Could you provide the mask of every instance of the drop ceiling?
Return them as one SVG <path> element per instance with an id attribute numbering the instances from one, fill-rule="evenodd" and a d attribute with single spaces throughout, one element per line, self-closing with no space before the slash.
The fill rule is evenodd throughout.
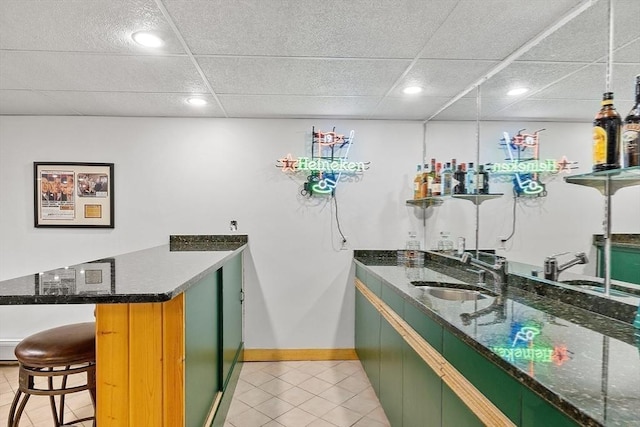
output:
<path id="1" fill-rule="evenodd" d="M 478 91 L 480 98 L 482 120 L 528 120 L 591 121 L 606 86 L 609 0 L 207 0 L 54 0 L 1 0 L 0 5 L 0 115 L 45 115 L 256 118 L 323 118 L 429 120 L 475 120 Z M 632 105 L 635 75 L 640 73 L 640 0 L 613 0 L 614 30 L 610 87 L 615 93 L 618 110 L 625 113 Z M 149 29 L 161 35 L 166 43 L 159 49 L 141 48 L 131 38 L 132 32 Z M 195 94 L 207 99 L 208 105 L 197 108 L 184 102 Z M 524 95 L 509 98 L 505 93 L 517 85 L 531 89 Z M 425 89 L 419 95 L 403 95 L 402 88 L 416 85 Z"/>

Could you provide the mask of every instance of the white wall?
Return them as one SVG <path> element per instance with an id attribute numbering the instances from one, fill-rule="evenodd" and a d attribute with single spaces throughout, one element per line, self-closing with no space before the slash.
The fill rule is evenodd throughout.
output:
<path id="1" fill-rule="evenodd" d="M 52 268 L 167 243 L 169 234 L 228 234 L 230 219 L 238 220 L 240 232 L 250 235 L 250 255 L 247 267 L 246 348 L 341 348 L 353 346 L 353 290 L 349 280 L 352 251 L 340 251 L 340 239 L 336 228 L 335 209 L 328 199 L 305 199 L 299 195 L 302 181 L 290 178 L 274 166 L 285 154 L 304 155 L 312 125 L 325 130 L 335 126 L 340 133 L 355 130 L 355 142 L 349 155 L 353 160 L 371 161 L 371 167 L 359 182 L 341 184 L 336 191 L 340 224 L 351 248 L 385 248 L 402 246 L 408 229 L 416 229 L 420 223 L 403 201 L 411 195 L 413 171 L 422 154 L 422 127 L 419 123 L 399 122 L 296 120 L 233 120 L 45 117 L 0 117 L 0 280 Z M 115 230 L 37 229 L 33 228 L 33 161 L 115 162 Z M 0 307 L 0 339 L 13 340 L 45 327 L 91 317 L 91 307 L 72 306 Z"/>
<path id="2" fill-rule="evenodd" d="M 302 181 L 288 177 L 275 167 L 276 160 L 290 152 L 295 156 L 304 155 L 312 125 L 325 130 L 335 125 L 340 132 L 356 131 L 351 158 L 371 162 L 371 168 L 359 182 L 340 184 L 337 195 L 340 224 L 351 248 L 381 249 L 403 247 L 408 230 L 422 230 L 421 211 L 403 204 L 411 195 L 415 164 L 419 163 L 423 149 L 422 124 L 414 122 L 370 121 L 104 118 L 60 117 L 0 117 L 0 280 L 167 243 L 169 234 L 227 234 L 230 219 L 239 221 L 239 232 L 249 234 L 250 248 L 246 269 L 247 287 L 245 340 L 247 348 L 341 348 L 353 346 L 353 291 L 350 281 L 351 251 L 340 251 L 334 208 L 328 199 L 305 199 L 298 194 Z M 115 162 L 115 230 L 38 229 L 33 227 L 33 161 Z M 604 200 L 596 190 L 568 184 L 558 177 L 548 185 L 549 196 L 539 201 L 518 201 L 516 231 L 503 254 L 512 259 L 537 265 L 549 253 L 584 251 L 592 254 L 591 234 L 600 233 Z M 542 135 L 542 157 L 557 158 L 564 154 L 580 163 L 580 172 L 590 171 L 591 124 L 482 123 L 482 163 L 501 159 L 498 141 L 504 130 L 548 128 Z M 91 306 L 0 306 L 0 340 L 12 341 L 46 327 L 92 318 Z M 475 159 L 475 123 L 430 123 L 427 128 L 427 157 L 457 158 L 459 162 Z M 440 230 L 450 230 L 453 236 L 466 236 L 469 247 L 474 240 L 475 212 L 472 203 L 454 200 L 426 211 L 426 246 L 434 247 Z M 499 238 L 510 235 L 512 198 L 508 196 L 481 204 L 480 246 L 494 248 Z M 640 232 L 640 187 L 621 190 L 613 199 L 613 232 Z M 494 185 L 493 189 L 510 194 L 510 185 Z M 591 262 L 584 271 L 594 270 Z"/>

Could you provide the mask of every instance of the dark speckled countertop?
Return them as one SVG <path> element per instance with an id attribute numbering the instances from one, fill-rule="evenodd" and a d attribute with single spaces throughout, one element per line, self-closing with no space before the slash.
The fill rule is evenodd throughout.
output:
<path id="1" fill-rule="evenodd" d="M 486 297 L 477 301 L 449 301 L 432 296 L 425 288 L 412 285 L 411 281 L 436 281 L 455 284 L 473 283 L 474 275 L 469 276 L 464 266 L 433 254 L 428 254 L 425 268 L 396 267 L 394 251 L 356 251 L 355 261 L 389 285 L 395 292 L 540 395 L 560 408 L 579 423 L 586 426 L 625 426 L 640 425 L 640 347 L 631 324 L 589 311 L 547 296 L 536 294 L 534 288 L 528 287 L 523 277 L 508 275 L 509 290 L 506 298 L 502 300 L 485 291 Z M 516 344 L 518 333 L 527 327 L 534 332 L 534 351 Z M 633 303 L 638 304 L 638 298 L 631 298 Z M 548 283 L 541 283 L 545 287 L 554 286 Z"/>
<path id="2" fill-rule="evenodd" d="M 169 244 L 116 256 L 29 275 L 0 282 L 0 305 L 53 304 L 87 304 L 157 302 L 167 301 L 187 289 L 208 274 L 218 269 L 230 258 L 243 250 L 247 243 L 247 235 L 215 235 L 211 236 L 171 236 Z"/>

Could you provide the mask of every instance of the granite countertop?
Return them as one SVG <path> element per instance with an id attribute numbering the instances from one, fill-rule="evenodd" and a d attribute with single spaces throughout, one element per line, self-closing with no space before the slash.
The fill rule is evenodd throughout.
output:
<path id="1" fill-rule="evenodd" d="M 159 302 L 170 300 L 210 273 L 217 270 L 230 258 L 243 250 L 247 243 L 247 235 L 233 235 L 231 236 L 171 236 L 169 244 L 43 272 L 36 273 L 18 278 L 0 281 L 0 305 L 53 304 L 85 304 Z"/>
<path id="2" fill-rule="evenodd" d="M 637 425 L 640 419 L 640 347 L 631 324 L 605 316 L 528 291 L 526 286 L 520 287 L 522 278 L 509 276 L 509 289 L 505 299 L 498 297 L 490 291 L 483 292 L 484 298 L 474 301 L 451 301 L 438 298 L 429 293 L 428 288 L 412 285 L 411 281 L 436 281 L 447 284 L 473 283 L 474 275 L 465 280 L 458 272 L 462 266 L 453 266 L 449 260 L 443 264 L 439 263 L 436 256 L 428 255 L 425 268 L 396 267 L 393 257 L 377 256 L 367 253 L 359 257 L 357 252 L 355 260 L 392 287 L 394 291 L 462 340 L 564 411 L 581 424 L 588 426 L 622 426 Z M 526 340 L 528 330 L 531 340 Z"/>
<path id="3" fill-rule="evenodd" d="M 611 234 L 611 244 L 614 246 L 632 248 L 640 249 L 640 234 Z M 593 235 L 593 245 L 600 246 L 604 245 L 604 238 L 603 234 Z"/>

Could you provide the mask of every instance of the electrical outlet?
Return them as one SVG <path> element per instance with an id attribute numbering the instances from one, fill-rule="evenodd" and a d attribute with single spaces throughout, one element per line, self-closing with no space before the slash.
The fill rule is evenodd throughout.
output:
<path id="1" fill-rule="evenodd" d="M 498 249 L 506 249 L 506 244 L 507 240 L 502 238 L 499 238 L 498 241 Z"/>
<path id="2" fill-rule="evenodd" d="M 346 236 L 344 236 L 342 241 L 340 250 L 348 250 L 348 242 Z"/>

